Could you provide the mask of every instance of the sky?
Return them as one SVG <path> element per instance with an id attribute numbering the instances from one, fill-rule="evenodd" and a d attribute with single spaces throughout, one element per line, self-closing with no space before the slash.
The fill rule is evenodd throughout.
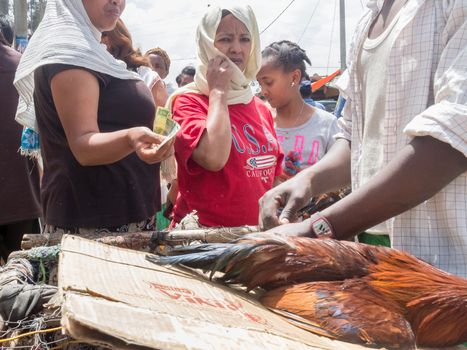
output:
<path id="1" fill-rule="evenodd" d="M 261 36 L 261 44 L 262 48 L 275 41 L 282 40 L 289 40 L 297 43 L 306 51 L 312 62 L 312 67 L 308 67 L 307 72 L 311 75 L 315 73 L 322 75 L 330 74 L 340 67 L 340 39 L 339 0 L 209 0 L 127 0 L 125 9 L 122 18 L 132 34 L 134 45 L 144 51 L 154 47 L 160 47 L 167 51 L 172 61 L 169 76 L 164 80 L 175 87 L 175 78 L 186 65 L 196 65 L 196 53 L 195 36 L 197 25 L 210 5 L 234 4 L 249 4 L 253 9 L 256 15 L 260 32 L 268 27 Z M 359 18 L 364 12 L 366 0 L 345 0 L 346 5 L 345 10 L 347 49 L 351 39 L 353 31 Z M 270 23 L 289 5 L 285 12 L 272 24 Z"/>

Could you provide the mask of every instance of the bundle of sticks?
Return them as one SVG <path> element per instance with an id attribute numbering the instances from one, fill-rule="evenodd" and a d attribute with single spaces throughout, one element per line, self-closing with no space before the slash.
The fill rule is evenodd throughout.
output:
<path id="1" fill-rule="evenodd" d="M 258 232 L 260 227 L 254 226 L 242 226 L 229 228 L 225 227 L 209 228 L 203 228 L 191 230 L 156 231 L 138 232 L 130 233 L 112 232 L 106 233 L 104 237 L 102 233 L 81 235 L 83 237 L 114 246 L 143 251 L 153 251 L 155 247 L 161 244 L 170 246 L 174 246 L 186 243 L 192 241 L 200 241 L 208 243 L 215 243 L 228 242 L 249 233 Z M 22 240 L 21 247 L 24 251 L 35 247 L 50 246 L 59 244 L 63 235 L 60 233 L 45 233 L 43 234 L 25 234 Z M 17 256 L 21 252 L 15 252 Z"/>
<path id="2" fill-rule="evenodd" d="M 166 246 L 171 247 L 183 244 L 188 244 L 194 241 L 208 243 L 225 243 L 236 239 L 246 234 L 260 231 L 259 226 L 241 226 L 239 227 L 214 227 L 208 228 L 202 227 L 194 229 L 176 229 L 169 231 L 154 231 L 127 233 L 117 232 L 109 232 L 104 235 L 101 233 L 91 233 L 80 235 L 83 237 L 114 246 L 141 251 L 155 252 L 158 246 Z M 46 247 L 60 244 L 63 234 L 59 233 L 44 233 L 42 234 L 25 234 L 22 240 L 21 247 L 23 251 L 14 252 L 10 257 L 23 258 L 28 256 L 28 250 L 37 247 Z M 299 216 L 306 218 L 319 211 L 335 203 L 349 193 L 348 189 L 339 190 L 341 191 L 324 194 L 312 199 L 306 206 L 299 211 Z"/>

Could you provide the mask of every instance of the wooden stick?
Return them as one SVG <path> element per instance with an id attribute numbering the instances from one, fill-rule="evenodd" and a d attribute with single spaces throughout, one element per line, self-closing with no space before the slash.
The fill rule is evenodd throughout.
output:
<path id="1" fill-rule="evenodd" d="M 196 241 L 197 240 L 209 243 L 219 243 L 228 242 L 249 233 L 258 232 L 259 228 L 256 226 L 240 226 L 242 227 L 224 228 L 205 228 L 193 230 L 154 231 L 127 233 L 113 232 L 102 233 L 82 234 L 78 236 L 115 246 L 138 250 L 149 250 L 159 244 L 167 245 L 171 246 L 180 244 L 184 242 Z M 60 243 L 63 235 L 62 233 L 46 233 L 42 234 L 25 234 L 22 239 L 21 248 L 27 250 L 35 247 L 56 245 Z"/>
<path id="2" fill-rule="evenodd" d="M 51 246 L 56 245 L 60 243 L 63 235 L 63 233 L 59 232 L 54 233 L 32 234 L 24 234 L 22 239 L 21 246 L 22 249 L 30 249 L 35 247 L 44 246 Z M 87 233 L 81 234 L 78 236 L 89 239 L 94 240 L 104 237 L 104 235 L 107 237 L 116 236 L 120 236 L 123 234 L 120 232 L 108 232 L 104 234 L 100 233 Z M 145 234 L 150 234 L 149 232 Z"/>
<path id="3" fill-rule="evenodd" d="M 177 245 L 183 242 L 190 241 L 195 241 L 197 240 L 208 243 L 225 243 L 231 241 L 249 233 L 259 232 L 259 227 L 255 226 L 240 226 L 242 227 L 224 228 L 207 228 L 192 230 L 174 230 L 167 232 L 158 232 L 162 234 L 159 240 L 160 244 L 171 245 Z"/>

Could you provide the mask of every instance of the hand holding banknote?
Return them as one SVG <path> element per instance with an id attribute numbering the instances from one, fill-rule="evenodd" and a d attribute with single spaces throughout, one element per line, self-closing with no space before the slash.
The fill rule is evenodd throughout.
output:
<path id="1" fill-rule="evenodd" d="M 153 130 L 156 134 L 161 135 L 165 137 L 163 142 L 158 147 L 163 147 L 167 143 L 174 140 L 177 132 L 180 128 L 180 125 L 172 119 L 170 111 L 166 108 L 161 107 L 157 107 L 156 115 Z"/>
<path id="2" fill-rule="evenodd" d="M 180 125 L 171 118 L 171 114 L 169 110 L 162 107 L 157 108 L 153 130 L 156 134 L 162 137 L 161 143 L 153 144 L 148 147 L 143 147 L 137 152 L 139 157 L 151 158 L 154 163 L 160 162 L 173 155 L 173 146 L 176 134 L 180 128 Z"/>
<path id="3" fill-rule="evenodd" d="M 159 163 L 173 155 L 174 151 L 173 146 L 175 138 L 170 139 L 170 141 L 167 137 L 159 136 L 161 141 L 159 144 L 155 143 L 145 144 L 140 147 L 135 151 L 138 157 L 149 164 Z"/>

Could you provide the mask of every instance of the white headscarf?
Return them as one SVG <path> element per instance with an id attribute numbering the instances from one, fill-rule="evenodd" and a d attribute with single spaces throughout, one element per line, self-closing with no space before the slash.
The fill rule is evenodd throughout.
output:
<path id="1" fill-rule="evenodd" d="M 193 83 L 187 85 L 175 91 L 169 98 L 166 105 L 171 109 L 174 98 L 181 94 L 191 92 L 209 95 L 209 89 L 206 76 L 209 60 L 217 56 L 226 57 L 229 62 L 233 67 L 234 71 L 227 96 L 227 104 L 245 104 L 250 102 L 254 96 L 249 85 L 256 77 L 261 65 L 261 51 L 258 26 L 253 10 L 250 6 L 233 6 L 221 8 L 219 7 L 214 7 L 205 14 L 198 26 L 196 38 L 198 49 L 197 55 L 198 63 Z M 247 27 L 251 37 L 251 50 L 245 70 L 242 72 L 235 63 L 231 61 L 214 46 L 215 37 L 217 29 L 222 18 L 222 10 L 227 10 Z"/>
<path id="2" fill-rule="evenodd" d="M 121 79 L 128 79 L 137 80 L 141 79 L 137 73 L 128 71 L 124 62 L 115 59 L 106 49 L 105 45 L 100 43 L 101 34 L 93 24 L 88 16 L 81 0 L 48 0 L 44 17 L 28 45 L 20 61 L 16 74 L 14 84 L 19 94 L 19 101 L 16 118 L 19 123 L 37 132 L 38 130 L 33 106 L 34 72 L 38 67 L 49 64 L 67 64 L 82 67 Z"/>

